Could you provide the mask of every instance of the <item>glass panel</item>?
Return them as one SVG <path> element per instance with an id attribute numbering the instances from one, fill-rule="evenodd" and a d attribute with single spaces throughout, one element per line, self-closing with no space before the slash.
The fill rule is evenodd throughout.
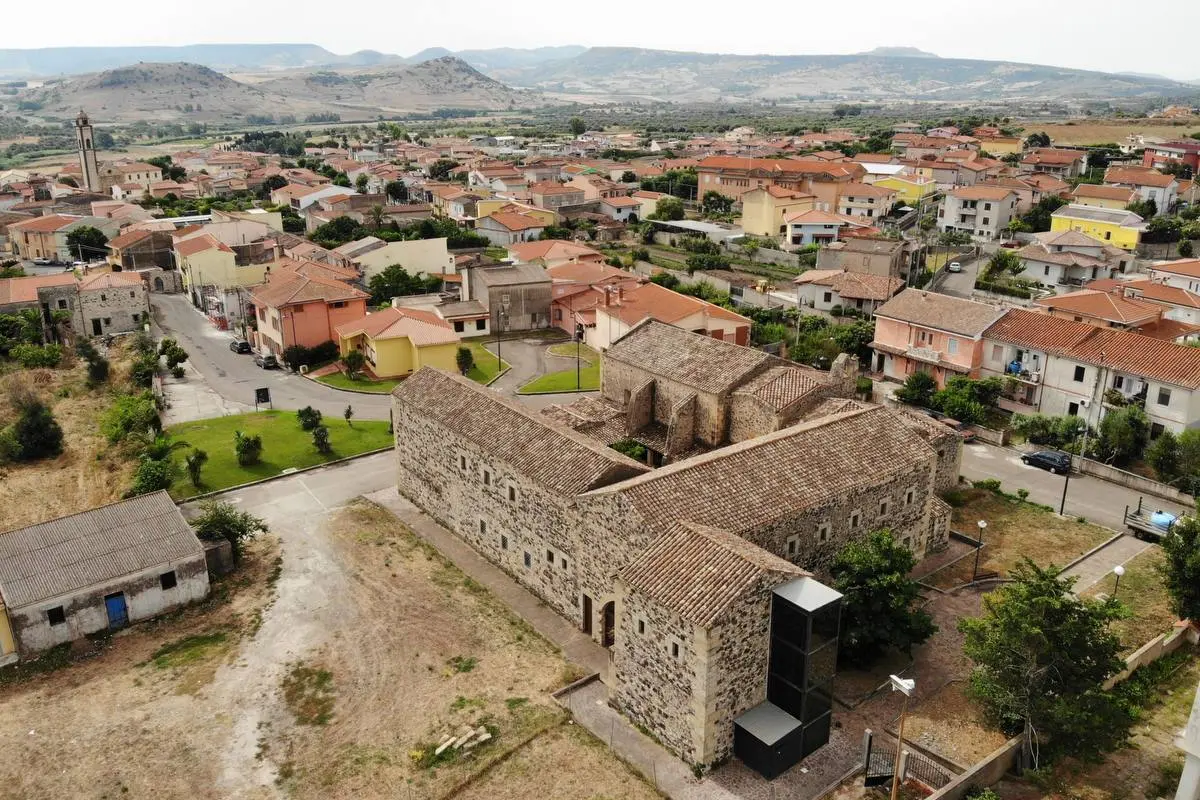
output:
<path id="1" fill-rule="evenodd" d="M 772 627 L 772 635 L 801 649 L 807 649 L 809 619 L 807 614 L 788 601 L 776 596 L 773 600 Z"/>
<path id="2" fill-rule="evenodd" d="M 800 721 L 807 725 L 822 716 L 831 712 L 832 706 L 832 694 L 826 689 L 814 689 L 806 693 L 805 698 L 804 714 Z"/>
<path id="3" fill-rule="evenodd" d="M 804 686 L 804 680 L 806 657 L 802 652 L 779 640 L 772 638 L 770 657 L 770 673 L 781 677 L 798 686 Z"/>
<path id="4" fill-rule="evenodd" d="M 828 742 L 831 722 L 831 714 L 806 726 L 802 735 L 802 757 L 805 757 L 823 746 Z"/>
<path id="5" fill-rule="evenodd" d="M 798 719 L 802 716 L 804 695 L 798 688 L 775 676 L 770 676 L 768 682 L 768 700 L 780 708 Z"/>
<path id="6" fill-rule="evenodd" d="M 827 605 L 812 613 L 812 639 L 810 643 L 810 648 L 815 649 L 830 641 L 838 639 L 841 603 L 838 601 Z"/>
<path id="7" fill-rule="evenodd" d="M 825 683 L 832 679 L 835 674 L 837 653 L 836 642 L 832 642 L 808 655 L 808 685 L 813 686 Z"/>

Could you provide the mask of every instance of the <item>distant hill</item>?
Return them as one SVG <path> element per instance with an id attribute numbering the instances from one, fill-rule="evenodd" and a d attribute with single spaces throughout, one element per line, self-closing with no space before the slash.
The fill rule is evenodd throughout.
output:
<path id="1" fill-rule="evenodd" d="M 936 54 L 921 50 L 914 47 L 897 46 L 893 47 L 879 47 L 861 54 L 871 56 L 907 57 L 918 58 L 940 58 Z"/>
<path id="2" fill-rule="evenodd" d="M 283 69 L 342 64 L 367 64 L 361 53 L 348 56 L 340 56 L 314 44 L 205 44 L 172 47 L 164 46 L 66 47 L 35 49 L 0 49 L 0 77 L 21 78 L 81 74 L 113 69 L 140 62 L 164 63 L 176 62 L 197 64 L 224 71 L 239 69 Z M 397 55 L 385 57 L 398 60 Z"/>
<path id="3" fill-rule="evenodd" d="M 553 92 L 613 99 L 638 98 L 692 102 L 828 99 L 858 101 L 914 100 L 953 101 L 986 100 L 1069 100 L 1175 96 L 1196 92 L 1192 86 L 1163 78 L 1123 75 L 1012 62 L 941 58 L 910 48 L 884 48 L 864 54 L 787 56 L 715 54 L 598 46 L 572 58 L 551 61 L 532 67 L 491 70 L 490 74 L 508 83 Z"/>

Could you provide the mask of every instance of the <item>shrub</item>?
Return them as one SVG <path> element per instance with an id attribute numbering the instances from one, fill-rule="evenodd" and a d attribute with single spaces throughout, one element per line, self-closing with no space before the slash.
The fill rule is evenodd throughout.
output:
<path id="1" fill-rule="evenodd" d="M 308 431 L 313 430 L 321 424 L 322 415 L 320 411 L 310 406 L 306 406 L 297 412 L 297 416 L 303 430 Z"/>
<path id="2" fill-rule="evenodd" d="M 14 426 L 10 425 L 0 429 L 0 465 L 18 461 L 21 460 L 21 447 L 15 436 Z"/>
<path id="3" fill-rule="evenodd" d="M 182 365 L 177 364 L 171 368 L 171 374 L 174 378 L 178 379 L 182 379 L 185 374 L 185 370 Z"/>
<path id="4" fill-rule="evenodd" d="M 24 343 L 13 347 L 10 352 L 11 357 L 18 362 L 25 368 L 50 368 L 58 366 L 62 358 L 62 349 L 58 344 L 36 345 Z"/>
<path id="5" fill-rule="evenodd" d="M 153 382 L 153 377 L 158 372 L 159 361 L 156 352 L 144 353 L 135 359 L 130 369 L 130 380 L 135 386 L 145 389 L 149 389 Z"/>
<path id="6" fill-rule="evenodd" d="M 331 340 L 314 347 L 310 348 L 299 345 L 293 345 L 285 349 L 282 354 L 282 360 L 293 370 L 298 370 L 302 366 L 312 367 L 314 365 L 337 360 L 339 355 L 338 345 Z"/>
<path id="7" fill-rule="evenodd" d="M 208 461 L 208 455 L 204 450 L 196 448 L 185 457 L 185 464 L 191 483 L 195 488 L 199 488 L 201 484 L 201 473 L 203 465 Z"/>
<path id="8" fill-rule="evenodd" d="M 107 359 L 98 356 L 95 360 L 89 360 L 87 370 L 88 376 L 87 381 L 89 386 L 94 387 L 106 382 L 108 379 L 110 371 L 110 364 Z"/>
<path id="9" fill-rule="evenodd" d="M 257 435 L 247 435 L 240 431 L 235 431 L 235 452 L 239 466 L 248 466 L 257 464 L 260 460 L 263 447 L 261 437 Z"/>
<path id="10" fill-rule="evenodd" d="M 133 432 L 161 431 L 161 423 L 159 413 L 153 396 L 149 391 L 136 394 L 119 395 L 101 418 L 100 428 L 111 444 L 121 441 Z"/>
<path id="11" fill-rule="evenodd" d="M 332 452 L 332 446 L 330 441 L 328 428 L 323 425 L 317 425 L 312 431 L 312 439 L 314 447 L 319 453 L 328 454 Z"/>
<path id="12" fill-rule="evenodd" d="M 474 366 L 474 357 L 473 352 L 469 347 L 459 346 L 456 352 L 456 366 L 462 375 L 466 376 Z"/>
<path id="13" fill-rule="evenodd" d="M 261 519 L 239 510 L 230 503 L 207 501 L 201 504 L 201 513 L 192 523 L 198 537 L 204 540 L 224 539 L 230 542 L 234 562 L 240 561 L 243 540 L 268 531 L 266 523 Z"/>
<path id="14" fill-rule="evenodd" d="M 11 427 L 11 435 L 16 444 L 17 460 L 28 461 L 59 456 L 63 450 L 63 432 L 49 408 L 39 401 L 33 400 L 24 405 L 17 420 Z"/>
<path id="15" fill-rule="evenodd" d="M 359 350 L 349 350 L 342 358 L 347 374 L 351 379 L 364 368 L 366 361 L 364 354 Z"/>
<path id="16" fill-rule="evenodd" d="M 936 380 L 928 374 L 923 372 L 913 372 L 905 381 L 904 385 L 894 392 L 896 398 L 904 403 L 919 406 L 928 406 L 936 389 Z"/>
<path id="17" fill-rule="evenodd" d="M 144 457 L 139 464 L 134 476 L 133 484 L 129 493 L 132 496 L 168 489 L 173 482 L 176 470 L 174 462 L 169 459 L 157 460 Z"/>

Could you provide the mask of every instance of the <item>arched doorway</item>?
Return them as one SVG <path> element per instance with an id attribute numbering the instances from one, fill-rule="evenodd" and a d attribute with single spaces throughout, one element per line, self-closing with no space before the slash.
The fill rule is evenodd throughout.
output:
<path id="1" fill-rule="evenodd" d="M 615 602 L 609 602 L 604 605 L 602 611 L 602 646 L 606 648 L 612 647 L 615 642 Z"/>
<path id="2" fill-rule="evenodd" d="M 159 292 L 164 292 L 164 283 L 161 277 L 155 277 L 153 283 L 154 291 Z"/>

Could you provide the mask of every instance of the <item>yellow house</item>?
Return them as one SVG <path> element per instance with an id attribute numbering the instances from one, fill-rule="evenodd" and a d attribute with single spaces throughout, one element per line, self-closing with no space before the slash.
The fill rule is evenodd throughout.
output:
<path id="1" fill-rule="evenodd" d="M 1072 193 L 1070 202 L 1080 205 L 1117 210 L 1123 210 L 1131 203 L 1136 202 L 1139 197 L 1136 189 L 1102 185 L 1080 184 Z"/>
<path id="2" fill-rule="evenodd" d="M 2 596 L 0 598 L 0 665 L 16 660 L 17 656 L 17 650 L 10 623 L 4 604 Z"/>
<path id="3" fill-rule="evenodd" d="M 234 251 L 227 245 L 208 234 L 199 234 L 175 243 L 176 262 L 182 275 L 185 289 L 189 293 L 197 286 L 211 286 L 227 289 L 234 287 L 248 287 L 265 282 L 267 264 L 237 265 Z"/>
<path id="4" fill-rule="evenodd" d="M 337 327 L 340 352 L 343 356 L 353 350 L 361 351 L 371 372 L 378 378 L 399 378 L 404 377 L 427 365 L 451 372 L 457 371 L 456 356 L 461 339 L 451 325 L 432 311 L 410 308 L 394 307 L 366 315 L 360 319 L 345 323 Z"/>
<path id="5" fill-rule="evenodd" d="M 894 190 L 899 201 L 911 206 L 917 205 L 922 199 L 927 198 L 936 193 L 937 185 L 931 178 L 918 176 L 906 177 L 897 175 L 879 179 L 874 181 L 875 185 Z"/>
<path id="6" fill-rule="evenodd" d="M 500 198 L 492 198 L 476 202 L 477 218 L 482 218 L 504 210 L 520 213 L 536 218 L 547 226 L 557 224 L 559 216 L 556 212 L 531 205 L 515 202 L 511 200 Z"/>
<path id="7" fill-rule="evenodd" d="M 1024 145 L 1022 138 L 1014 137 L 994 136 L 992 137 L 978 137 L 980 149 L 994 156 L 998 156 L 1023 153 Z"/>
<path id="8" fill-rule="evenodd" d="M 741 195 L 742 215 L 740 224 L 745 233 L 757 236 L 778 236 L 786 231 L 786 218 L 800 212 L 815 210 L 817 198 L 813 195 L 787 189 L 779 186 L 772 185 L 749 190 Z"/>
<path id="9" fill-rule="evenodd" d="M 1113 246 L 1130 251 L 1135 250 L 1140 240 L 1140 234 L 1145 228 L 1143 219 L 1130 211 L 1072 204 L 1059 209 L 1052 214 L 1051 223 L 1051 231 L 1079 231 Z"/>

